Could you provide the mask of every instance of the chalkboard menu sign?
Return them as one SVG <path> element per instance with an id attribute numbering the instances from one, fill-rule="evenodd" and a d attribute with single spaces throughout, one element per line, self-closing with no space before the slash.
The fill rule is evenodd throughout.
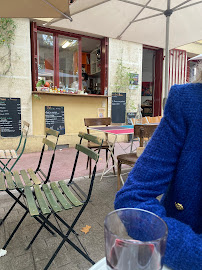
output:
<path id="1" fill-rule="evenodd" d="M 126 104 L 126 93 L 112 93 L 112 108 L 111 112 L 112 118 L 112 123 L 125 123 Z"/>
<path id="2" fill-rule="evenodd" d="M 45 115 L 46 127 L 49 128 L 59 131 L 61 136 L 62 135 L 65 134 L 64 114 L 64 107 L 62 106 L 45 106 Z"/>
<path id="3" fill-rule="evenodd" d="M 4 97 L 0 98 L 0 122 L 1 136 L 4 137 L 16 137 L 21 135 L 21 107 L 20 98 L 2 98 Z"/>

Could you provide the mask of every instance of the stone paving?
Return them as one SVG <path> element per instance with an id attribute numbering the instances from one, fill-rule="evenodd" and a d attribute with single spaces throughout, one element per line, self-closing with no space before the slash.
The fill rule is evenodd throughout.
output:
<path id="1" fill-rule="evenodd" d="M 109 212 L 113 210 L 113 204 L 117 188 L 117 180 L 116 176 L 111 175 L 104 177 L 100 182 L 100 175 L 97 174 L 90 203 L 88 205 L 74 229 L 79 233 L 79 238 L 84 246 L 86 247 L 91 258 L 96 262 L 105 256 L 104 249 L 104 218 Z M 34 234 L 39 227 L 39 224 L 28 214 L 21 226 L 7 248 L 7 255 L 0 258 L 0 270 L 42 270 L 45 266 L 57 247 L 61 240 L 60 236 L 54 237 L 44 229 L 43 229 L 36 240 L 28 251 L 24 250 Z M 88 270 L 92 265 L 81 255 L 66 243 L 62 248 L 56 257 L 49 269 L 52 270 Z M 2 226 L 0 226 L 0 248 L 1 248 L 24 212 L 21 206 L 18 204 Z M 13 201 L 5 192 L 0 192 L 0 219 L 2 217 Z M 89 182 L 88 177 L 81 177 L 75 180 L 84 190 Z M 75 213 L 64 211 L 62 213 L 62 217 L 68 222 Z M 87 225 L 91 226 L 90 231 L 86 234 L 80 231 L 80 230 Z M 69 238 L 78 244 L 78 242 L 72 233 Z M 126 172 L 125 178 L 126 177 L 128 169 Z"/>

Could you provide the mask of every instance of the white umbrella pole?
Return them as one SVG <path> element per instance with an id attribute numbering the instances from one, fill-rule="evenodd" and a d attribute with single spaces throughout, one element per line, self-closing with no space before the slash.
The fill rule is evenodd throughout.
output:
<path id="1" fill-rule="evenodd" d="M 163 109 L 165 108 L 165 104 L 167 99 L 168 94 L 168 90 L 169 74 L 169 31 L 170 21 L 170 17 L 173 11 L 170 8 L 170 0 L 168 0 L 167 3 L 167 9 L 164 13 L 164 14 L 166 17 L 166 33 L 165 50 L 165 94 L 163 102 Z"/>

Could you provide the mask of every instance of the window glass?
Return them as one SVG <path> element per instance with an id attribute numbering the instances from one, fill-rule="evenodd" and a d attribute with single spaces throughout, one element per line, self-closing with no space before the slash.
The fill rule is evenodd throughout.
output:
<path id="1" fill-rule="evenodd" d="M 40 87 L 40 82 L 39 84 L 40 81 L 42 85 L 45 84 L 45 86 L 49 87 L 50 86 L 54 86 L 54 51 L 53 38 L 53 34 L 38 31 L 37 36 L 37 41 L 38 61 L 38 82 L 37 86 Z"/>
<path id="2" fill-rule="evenodd" d="M 59 87 L 62 88 L 68 89 L 70 92 L 71 90 L 74 92 L 78 91 L 78 40 L 69 37 L 59 36 Z"/>

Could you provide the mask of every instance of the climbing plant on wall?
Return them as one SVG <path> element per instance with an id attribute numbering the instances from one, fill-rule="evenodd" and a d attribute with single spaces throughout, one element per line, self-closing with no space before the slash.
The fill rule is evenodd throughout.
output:
<path id="1" fill-rule="evenodd" d="M 130 77 L 129 68 L 124 66 L 123 63 L 122 58 L 118 59 L 117 58 L 118 62 L 117 67 L 115 75 L 115 82 L 114 84 L 115 92 L 124 92 L 124 93 L 129 89 L 130 81 Z"/>
<path id="2" fill-rule="evenodd" d="M 5 45 L 8 47 L 10 47 L 14 39 L 16 26 L 15 22 L 10 18 L 0 18 L 0 46 Z"/>
<path id="3" fill-rule="evenodd" d="M 128 111 L 136 111 L 136 108 L 134 100 L 132 96 L 133 92 L 133 91 L 130 90 L 130 84 L 132 77 L 131 78 L 132 74 L 130 71 L 130 68 L 124 66 L 122 58 L 116 60 L 118 61 L 118 62 L 116 70 L 115 77 L 114 89 L 116 93 L 126 93 L 126 99 L 127 97 L 126 106 Z"/>
<path id="4" fill-rule="evenodd" d="M 11 69 L 11 45 L 12 45 L 14 41 L 16 25 L 13 19 L 9 18 L 0 18 L 0 60 L 1 68 L 0 73 L 4 75 L 9 73 Z"/>

